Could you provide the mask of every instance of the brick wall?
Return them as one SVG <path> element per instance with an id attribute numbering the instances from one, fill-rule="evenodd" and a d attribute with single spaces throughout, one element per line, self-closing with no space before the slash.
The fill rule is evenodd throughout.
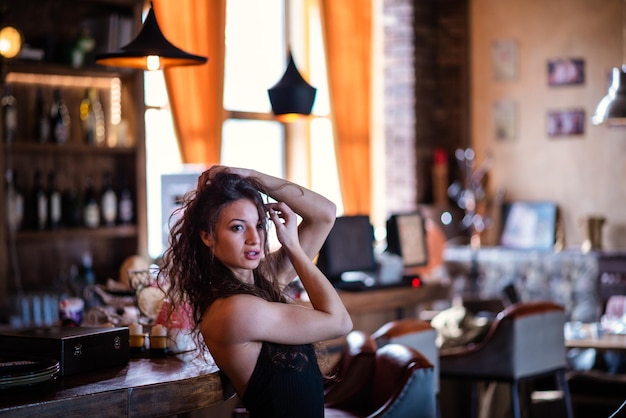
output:
<path id="1" fill-rule="evenodd" d="M 455 148 L 469 146 L 469 113 L 468 0 L 384 0 L 384 54 L 386 177 L 387 212 L 414 210 L 418 203 L 427 203 L 432 201 L 430 170 L 434 148 L 444 148 L 452 158 Z M 451 164 L 451 182 L 455 175 L 455 165 Z"/>

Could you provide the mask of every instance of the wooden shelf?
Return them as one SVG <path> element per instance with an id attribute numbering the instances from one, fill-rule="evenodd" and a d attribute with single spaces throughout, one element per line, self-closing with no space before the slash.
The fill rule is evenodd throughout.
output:
<path id="1" fill-rule="evenodd" d="M 126 154 L 130 156 L 136 153 L 135 147 L 123 146 L 111 147 L 72 143 L 63 144 L 43 143 L 37 143 L 33 141 L 25 142 L 17 142 L 13 144 L 4 144 L 5 153 L 40 153 L 56 155 L 81 154 L 85 154 L 122 155 Z"/>
<path id="2" fill-rule="evenodd" d="M 67 228 L 52 230 L 45 230 L 39 231 L 35 230 L 27 231 L 20 231 L 16 233 L 15 237 L 18 242 L 33 240 L 67 240 L 79 237 L 84 238 L 102 239 L 111 238 L 133 238 L 137 236 L 137 227 L 134 225 L 120 225 L 109 227 L 101 227 L 92 229 L 86 228 Z"/>
<path id="3" fill-rule="evenodd" d="M 26 226 L 34 216 L 32 196 L 35 173 L 40 172 L 43 177 L 55 173 L 56 186 L 64 196 L 83 195 L 90 179 L 98 197 L 103 188 L 105 174 L 110 175 L 114 189 L 130 188 L 134 203 L 134 224 L 109 227 L 90 228 L 67 228 L 51 230 L 23 230 L 13 233 L 6 228 L 6 196 L 5 181 L 0 182 L 0 218 L 3 222 L 0 226 L 0 315 L 6 314 L 8 296 L 20 288 L 26 291 L 49 286 L 54 278 L 66 276 L 73 265 L 80 265 L 85 253 L 93 255 L 93 268 L 97 278 L 115 277 L 122 262 L 129 256 L 137 254 L 147 256 L 147 248 L 144 80 L 142 71 L 102 66 L 93 63 L 93 55 L 85 56 L 85 65 L 74 68 L 68 54 L 85 29 L 91 30 L 96 44 L 94 52 L 118 47 L 110 44 L 114 19 L 123 19 L 134 34 L 140 28 L 143 0 L 30 0 L 23 2 L 11 2 L 3 17 L 21 29 L 26 44 L 45 53 L 42 61 L 18 59 L 6 63 L 6 80 L 17 103 L 17 131 L 15 143 L 7 144 L 0 138 L 0 173 L 4 174 L 7 169 L 13 170 L 24 198 Z M 68 141 L 63 144 L 36 142 L 33 128 L 37 122 L 34 109 L 37 94 L 41 93 L 47 107 L 51 104 L 55 90 L 59 90 L 70 112 L 70 129 Z M 105 116 L 108 146 L 87 145 L 78 111 L 87 89 L 93 87 L 98 91 Z"/>

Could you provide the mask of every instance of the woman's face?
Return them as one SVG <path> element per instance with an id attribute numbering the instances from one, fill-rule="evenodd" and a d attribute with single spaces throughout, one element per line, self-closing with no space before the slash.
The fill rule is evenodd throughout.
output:
<path id="1" fill-rule="evenodd" d="M 252 280 L 252 270 L 258 267 L 263 253 L 264 233 L 255 204 L 248 199 L 241 199 L 233 202 L 224 207 L 219 215 L 215 230 L 215 236 L 211 237 L 207 232 L 201 232 L 202 241 L 213 251 L 215 257 L 228 267 L 242 280 Z"/>

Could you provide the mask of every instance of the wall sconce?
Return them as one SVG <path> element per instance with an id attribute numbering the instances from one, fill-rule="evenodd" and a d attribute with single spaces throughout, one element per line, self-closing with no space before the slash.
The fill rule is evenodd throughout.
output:
<path id="1" fill-rule="evenodd" d="M 622 68 L 614 67 L 612 70 L 612 81 L 607 94 L 601 100 L 597 106 L 595 113 L 592 118 L 592 124 L 598 125 L 606 122 L 610 126 L 626 126 L 626 65 L 623 65 Z"/>
<path id="2" fill-rule="evenodd" d="M 277 120 L 284 122 L 290 122 L 294 121 L 302 115 L 310 115 L 315 98 L 317 89 L 306 82 L 296 67 L 291 53 L 289 50 L 287 67 L 281 79 L 272 87 L 268 91 L 269 98 L 273 112 Z"/>
<path id="3" fill-rule="evenodd" d="M 0 84 L 4 84 L 7 72 L 7 61 L 17 57 L 21 51 L 23 40 L 21 32 L 16 28 L 12 26 L 5 26 L 0 29 L 0 57 L 1 61 L 0 68 Z"/>
<path id="4" fill-rule="evenodd" d="M 151 6 L 142 28 L 136 38 L 128 44 L 115 51 L 96 55 L 95 59 L 97 64 L 109 66 L 127 67 L 145 70 L 159 70 L 170 67 L 179 66 L 199 65 L 206 63 L 208 59 L 206 57 L 190 54 L 180 49 L 169 42 L 162 33 L 157 21 L 152 7 Z"/>
<path id="5" fill-rule="evenodd" d="M 12 26 L 5 26 L 0 29 L 0 56 L 4 59 L 12 59 L 18 56 L 21 50 L 23 44 L 21 32 L 16 28 Z"/>
<path id="6" fill-rule="evenodd" d="M 612 79 L 607 93 L 601 100 L 597 106 L 591 122 L 595 125 L 605 123 L 609 126 L 626 126 L 626 0 L 624 0 L 622 7 L 623 19 L 622 29 L 623 35 L 623 64 L 621 68 L 615 66 L 612 70 Z"/>

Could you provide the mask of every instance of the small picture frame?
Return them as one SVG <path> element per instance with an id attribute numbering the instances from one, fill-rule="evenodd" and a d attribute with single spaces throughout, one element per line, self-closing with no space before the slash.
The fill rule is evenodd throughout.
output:
<path id="1" fill-rule="evenodd" d="M 547 113 L 547 133 L 550 138 L 569 136 L 582 136 L 585 132 L 585 110 L 582 108 L 577 108 L 575 109 L 571 109 L 549 110 Z"/>
<path id="2" fill-rule="evenodd" d="M 493 76 L 495 81 L 512 81 L 517 79 L 518 75 L 518 51 L 517 42 L 513 40 L 497 40 L 492 43 L 491 51 Z"/>
<path id="3" fill-rule="evenodd" d="M 387 251 L 401 256 L 405 267 L 421 266 L 428 264 L 428 257 L 426 241 L 425 220 L 420 212 L 414 212 L 402 214 L 392 214 L 387 221 Z"/>
<path id="4" fill-rule="evenodd" d="M 501 100 L 503 101 L 498 101 L 493 104 L 493 116 L 494 136 L 497 141 L 510 141 L 516 139 L 517 133 L 517 107 L 515 102 L 511 100 Z"/>
<path id="5" fill-rule="evenodd" d="M 540 201 L 536 202 L 526 201 L 517 201 L 503 205 L 503 212 L 502 217 L 504 225 L 500 242 L 503 247 L 518 249 L 535 250 L 552 250 L 556 242 L 557 218 L 557 206 L 555 202 L 547 201 Z"/>
<path id="6" fill-rule="evenodd" d="M 585 60 L 581 58 L 556 58 L 558 59 L 549 60 L 547 64 L 547 77 L 549 86 L 567 86 L 584 84 L 585 80 Z"/>

